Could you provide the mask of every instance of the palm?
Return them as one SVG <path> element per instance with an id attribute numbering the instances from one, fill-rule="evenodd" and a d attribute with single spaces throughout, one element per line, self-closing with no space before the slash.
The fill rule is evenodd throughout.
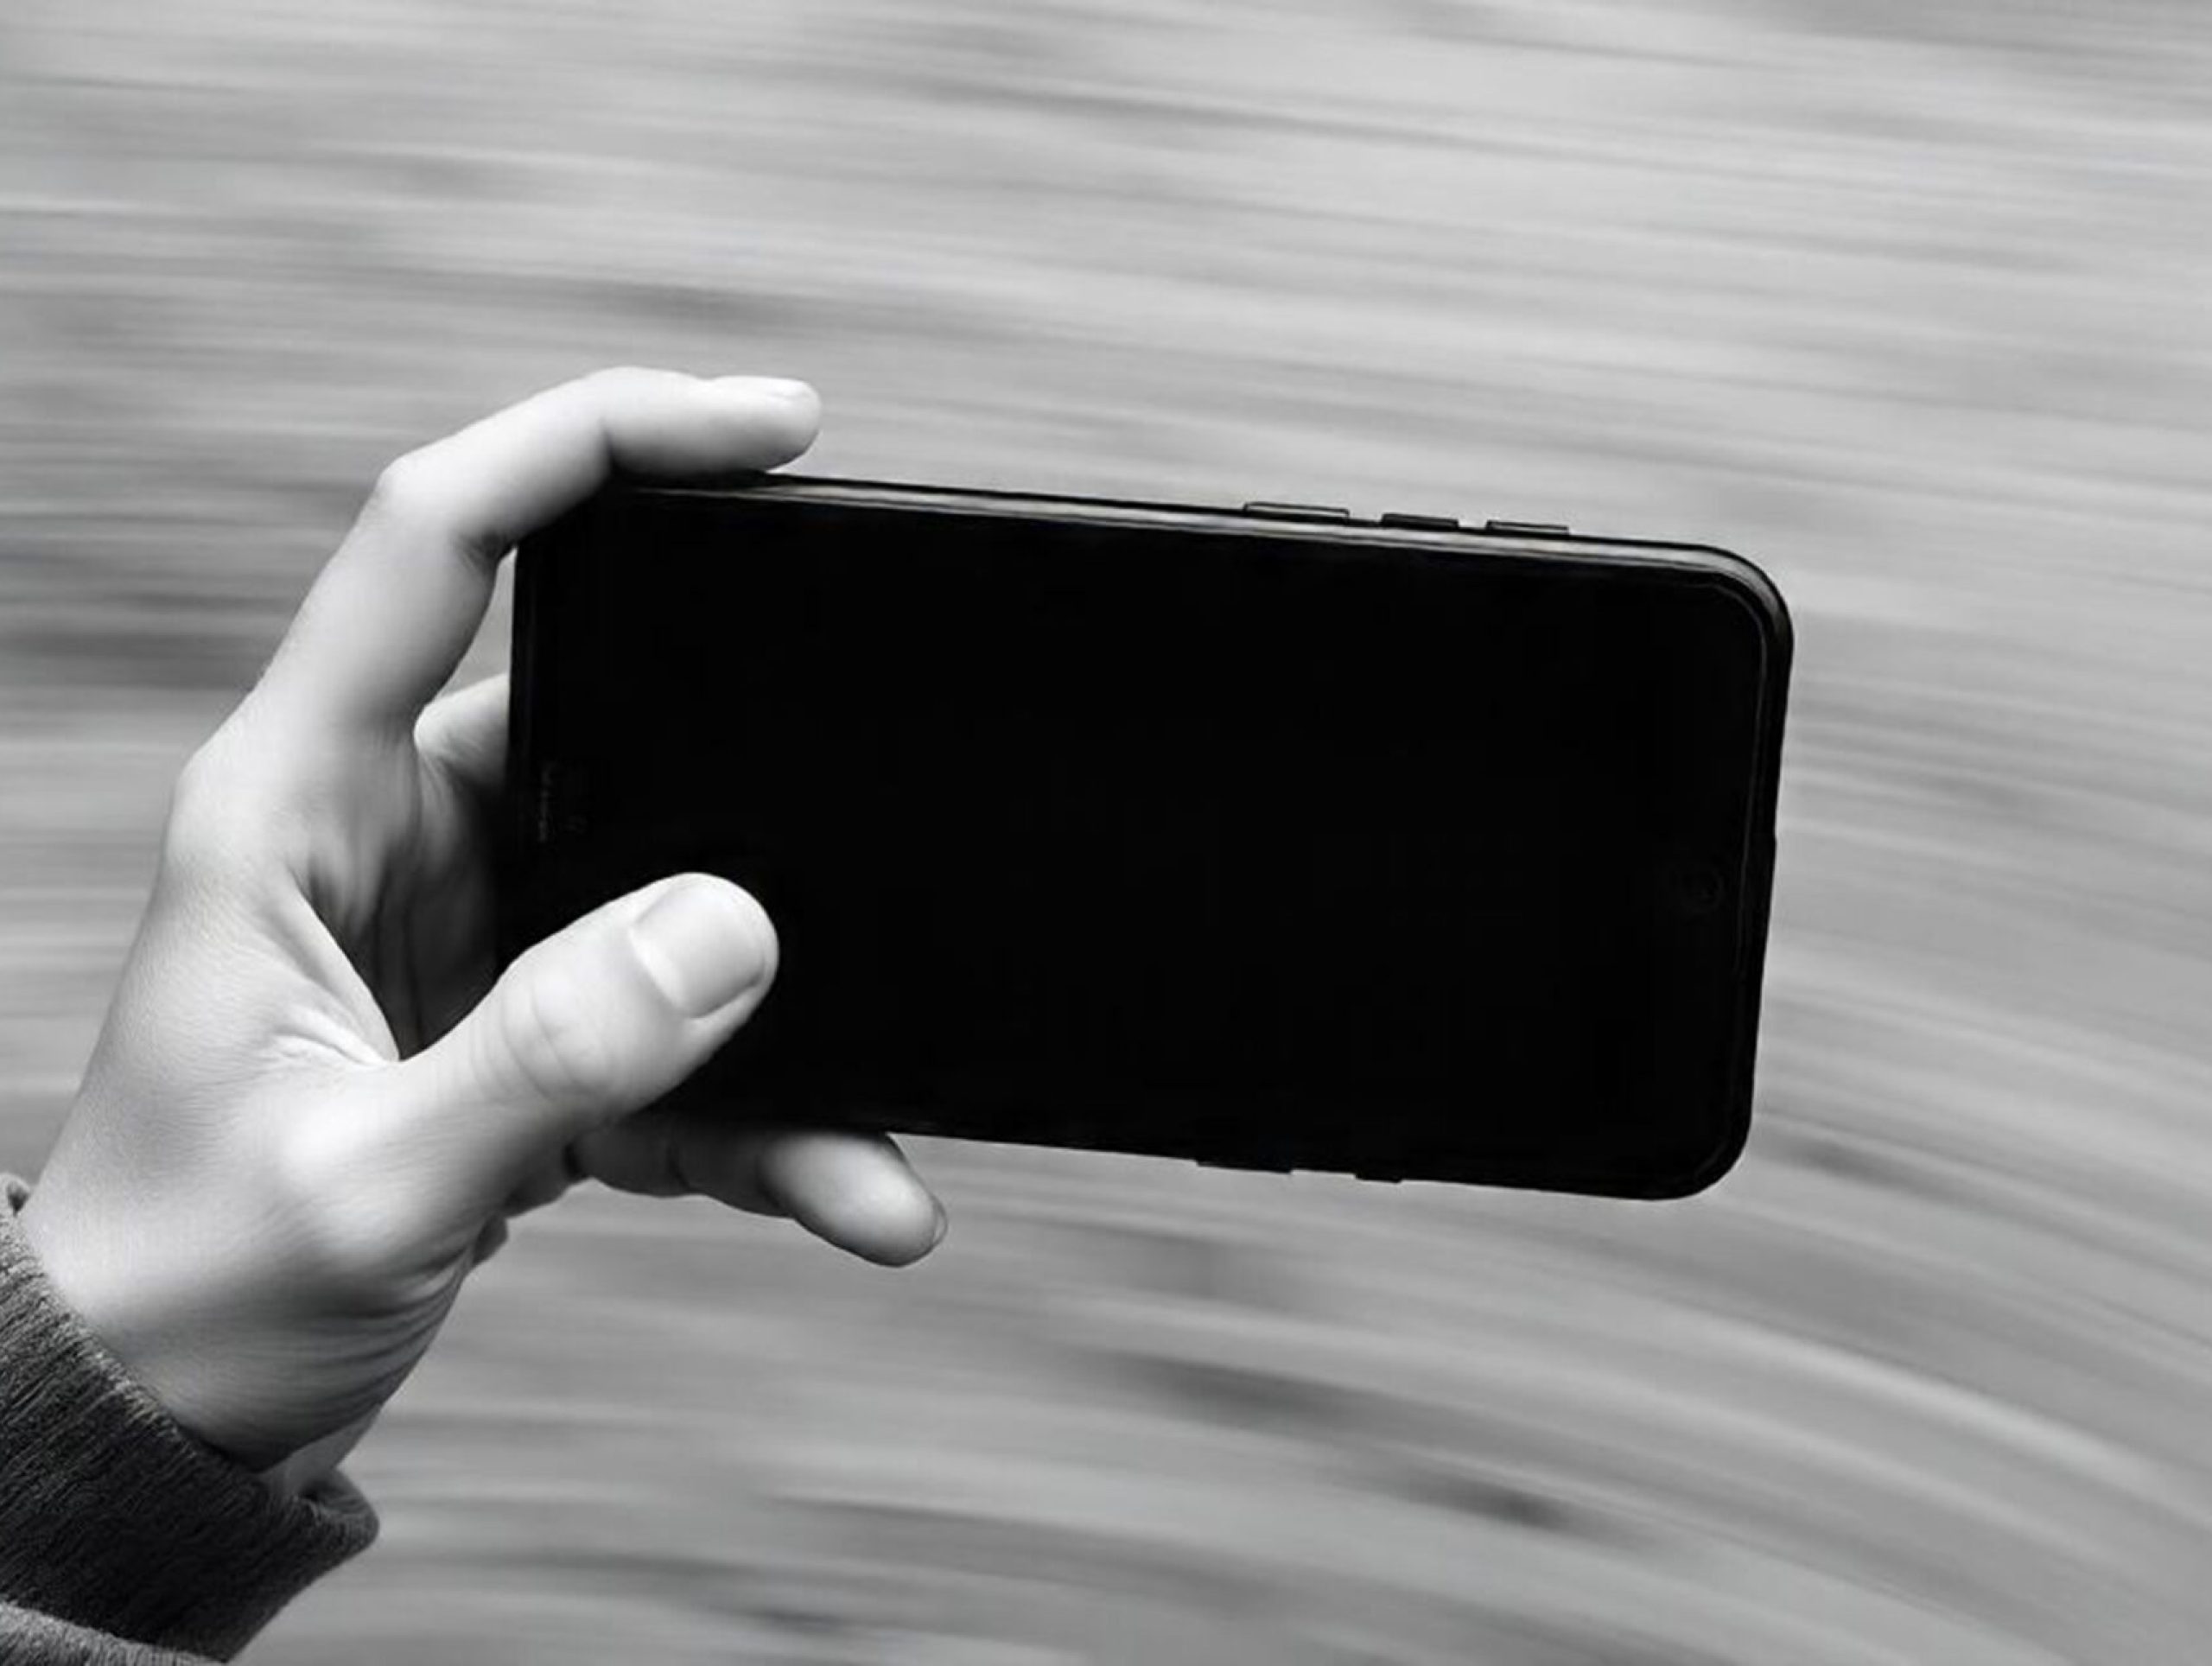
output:
<path id="1" fill-rule="evenodd" d="M 301 879 L 310 905 L 374 1002 L 373 1014 L 359 1010 L 359 987 L 328 989 L 353 1014 L 360 1041 L 385 1058 L 408 1058 L 442 1037 L 482 996 L 493 980 L 491 792 L 442 754 L 425 753 L 412 744 L 334 760 L 342 773 L 329 798 L 352 836 L 321 841 Z M 374 1407 L 403 1379 L 433 1339 L 477 1250 L 474 1228 L 464 1223 L 450 1238 L 431 1244 L 409 1275 L 369 1313 L 346 1311 L 315 1326 L 348 1345 L 321 1347 L 293 1360 L 285 1376 L 293 1391 L 264 1405 L 253 1440 L 233 1441 L 256 1459 L 288 1451 L 296 1482 L 334 1467 L 374 1419 Z M 504 689 L 495 711 L 504 717 Z"/>
<path id="2" fill-rule="evenodd" d="M 303 880 L 310 903 L 374 1000 L 377 1015 L 360 1014 L 364 1041 L 386 1058 L 409 1058 L 447 1033 L 488 990 L 495 978 L 493 850 L 497 782 L 483 779 L 484 767 L 410 745 L 347 761 L 346 782 L 337 794 L 350 837 L 328 843 Z M 450 701 L 430 708 L 430 728 L 441 731 Z M 477 754 L 496 754 L 497 735 L 482 735 Z M 491 715 L 504 717 L 504 687 Z"/>

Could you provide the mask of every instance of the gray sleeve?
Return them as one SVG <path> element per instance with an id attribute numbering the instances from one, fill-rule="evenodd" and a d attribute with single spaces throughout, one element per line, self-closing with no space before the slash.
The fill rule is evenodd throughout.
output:
<path id="1" fill-rule="evenodd" d="M 13 1666 L 213 1666 L 213 1656 L 183 1653 L 117 1636 L 113 1633 L 66 1623 L 35 1611 L 0 1602 L 0 1658 Z"/>
<path id="2" fill-rule="evenodd" d="M 32 1666 L 180 1666 L 232 1658 L 293 1595 L 373 1541 L 378 1520 L 365 1498 L 340 1474 L 296 1498 L 279 1497 L 252 1473 L 186 1434 L 60 1300 L 21 1236 L 15 1218 L 29 1189 L 20 1180 L 0 1175 L 0 1660 Z"/>

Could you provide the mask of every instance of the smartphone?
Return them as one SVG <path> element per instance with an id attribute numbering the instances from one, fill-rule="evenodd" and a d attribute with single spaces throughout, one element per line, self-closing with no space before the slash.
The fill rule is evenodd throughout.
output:
<path id="1" fill-rule="evenodd" d="M 1300 1170 L 1656 1199 L 1695 1192 L 1732 1165 L 1749 1125 L 1791 630 L 1782 597 L 1751 563 L 1706 546 L 1573 536 L 1567 528 L 1259 502 L 1229 509 L 762 474 L 709 488 L 611 488 L 521 547 L 516 575 L 508 804 L 499 855 L 500 963 L 603 901 L 678 870 L 722 874 L 759 898 L 779 931 L 778 980 L 747 1025 L 671 1097 L 728 1115 Z"/>

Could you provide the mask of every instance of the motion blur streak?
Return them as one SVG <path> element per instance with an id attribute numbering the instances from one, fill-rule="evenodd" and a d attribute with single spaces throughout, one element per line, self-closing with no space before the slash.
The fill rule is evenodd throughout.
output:
<path id="1" fill-rule="evenodd" d="M 247 682 L 383 461 L 533 387 L 608 361 L 807 376 L 828 403 L 817 472 L 1227 501 L 1271 496 L 1713 540 L 1762 559 L 1796 603 L 1801 640 L 1758 1128 L 1742 1167 L 1706 1199 L 1651 1208 L 915 1142 L 955 1219 L 938 1258 L 890 1276 L 759 1220 L 594 1195 L 525 1224 L 353 1466 L 386 1517 L 385 1542 L 283 1617 L 263 1651 L 288 1663 L 847 1662 L 2164 1663 L 2212 1656 L 2212 585 L 2211 17 L 2200 1 L 1397 0 L 1389 4 L 1158 0 L 642 5 L 10 0 L 0 17 L 0 880 L 1 1162 L 33 1167 L 64 1110 L 144 893 L 170 776 Z M 504 611 L 470 667 L 499 663 Z"/>

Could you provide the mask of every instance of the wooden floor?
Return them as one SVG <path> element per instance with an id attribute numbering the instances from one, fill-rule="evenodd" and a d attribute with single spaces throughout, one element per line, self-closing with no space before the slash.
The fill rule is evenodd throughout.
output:
<path id="1" fill-rule="evenodd" d="M 1764 563 L 1796 607 L 1799 646 L 1758 1129 L 1737 1173 L 1692 1205 L 1628 1206 L 916 1142 L 955 1217 L 936 1258 L 889 1275 L 757 1220 L 594 1196 L 525 1224 L 352 1466 L 385 1514 L 384 1543 L 283 1617 L 260 1657 L 293 1663 L 2182 1663 L 2212 1644 L 2212 17 L 2197 0 L 2033 6 L 1993 0 L 1400 0 L 1389 4 L 1108 0 L 531 7 L 348 0 L 314 7 L 8 0 L 0 51 L 0 1166 L 35 1169 L 91 1043 L 146 886 L 170 775 L 249 680 L 382 461 L 534 386 L 607 361 L 806 375 L 829 405 L 819 472 L 1236 502 L 1260 496 L 1540 520 L 1732 545 Z M 502 658 L 501 615 L 469 669 Z"/>

